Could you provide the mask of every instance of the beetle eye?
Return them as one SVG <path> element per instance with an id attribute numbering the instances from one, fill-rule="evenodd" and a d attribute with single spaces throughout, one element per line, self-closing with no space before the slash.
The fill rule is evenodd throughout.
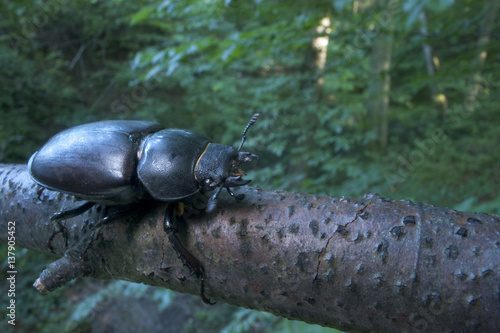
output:
<path id="1" fill-rule="evenodd" d="M 213 180 L 214 179 L 208 178 L 206 180 L 205 178 L 204 185 L 205 189 L 209 191 L 213 190 L 218 187 L 218 183 Z"/>

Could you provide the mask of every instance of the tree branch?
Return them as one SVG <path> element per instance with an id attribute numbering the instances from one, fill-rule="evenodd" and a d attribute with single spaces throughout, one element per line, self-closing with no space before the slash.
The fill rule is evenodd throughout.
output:
<path id="1" fill-rule="evenodd" d="M 189 216 L 180 236 L 187 248 L 205 265 L 207 294 L 211 299 L 269 312 L 289 318 L 350 331 L 379 331 L 390 332 L 497 331 L 500 327 L 500 218 L 483 214 L 459 212 L 418 203 L 385 199 L 377 195 L 367 195 L 361 200 L 308 195 L 248 187 L 237 192 L 246 194 L 244 201 L 237 201 L 223 194 L 214 213 Z M 86 276 L 103 279 L 122 279 L 199 295 L 200 281 L 189 273 L 170 246 L 163 227 L 165 203 L 156 203 L 143 217 L 106 225 L 95 239 L 90 237 L 93 225 L 102 215 L 102 211 L 95 209 L 64 222 L 68 233 L 68 244 L 72 251 L 66 251 L 63 238 L 59 234 L 51 241 L 55 251 L 62 257 L 45 270 L 37 281 L 39 290 L 51 290 L 78 276 Z M 17 245 L 48 253 L 47 241 L 55 230 L 48 218 L 56 211 L 76 206 L 73 197 L 45 190 L 39 201 L 37 197 L 38 188 L 30 178 L 24 165 L 0 165 L 0 232 L 2 241 L 7 242 L 7 221 L 16 221 L 15 237 Z M 87 250 L 85 245 L 93 239 Z"/>

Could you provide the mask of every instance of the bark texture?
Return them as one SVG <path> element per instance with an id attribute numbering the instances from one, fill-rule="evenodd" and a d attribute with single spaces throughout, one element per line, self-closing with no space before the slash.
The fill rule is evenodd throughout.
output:
<path id="1" fill-rule="evenodd" d="M 180 237 L 188 249 L 204 264 L 206 273 L 205 292 L 211 299 L 269 312 L 286 317 L 349 331 L 418 332 L 492 332 L 500 330 L 500 217 L 483 214 L 466 213 L 408 201 L 397 201 L 370 194 L 359 200 L 302 194 L 248 187 L 237 192 L 246 194 L 245 200 L 237 201 L 222 194 L 217 209 L 211 214 L 187 215 Z M 165 203 L 157 203 L 142 217 L 114 223 L 104 227 L 82 258 L 77 258 L 82 252 L 81 239 L 86 245 L 93 224 L 103 213 L 97 209 L 65 221 L 71 250 L 67 251 L 60 235 L 53 239 L 53 246 L 62 258 L 55 262 L 42 273 L 37 286 L 39 290 L 51 290 L 78 276 L 134 281 L 199 295 L 200 282 L 180 261 L 171 247 L 163 227 Z M 46 190 L 37 198 L 37 186 L 32 182 L 24 165 L 0 165 L 0 231 L 2 242 L 7 240 L 7 221 L 16 221 L 16 241 L 18 245 L 48 253 L 47 242 L 54 229 L 48 218 L 56 211 L 78 205 L 72 197 Z"/>

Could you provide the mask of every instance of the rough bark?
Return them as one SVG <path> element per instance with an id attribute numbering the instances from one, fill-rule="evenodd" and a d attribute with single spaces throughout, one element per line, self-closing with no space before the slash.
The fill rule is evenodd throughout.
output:
<path id="1" fill-rule="evenodd" d="M 397 201 L 370 194 L 359 200 L 302 194 L 248 187 L 237 192 L 246 194 L 245 200 L 237 201 L 222 194 L 216 212 L 189 216 L 181 237 L 187 248 L 204 263 L 206 272 L 206 294 L 212 299 L 347 331 L 432 332 L 470 331 L 492 332 L 500 330 L 500 218 L 483 214 L 461 212 L 408 201 Z M 122 279 L 199 295 L 200 281 L 184 267 L 169 244 L 163 226 L 165 203 L 156 203 L 143 217 L 122 221 L 105 226 L 80 260 L 74 251 L 66 252 L 60 234 L 53 239 L 53 246 L 62 258 L 41 274 L 38 286 L 50 290 L 77 276 L 86 276 L 103 279 Z M 49 218 L 55 211 L 76 205 L 72 197 L 45 190 L 38 201 L 37 186 L 30 180 L 25 165 L 0 165 L 0 232 L 2 242 L 6 241 L 8 221 L 16 221 L 16 245 L 48 253 L 47 242 L 53 231 Z M 69 247 L 79 247 L 78 240 L 86 238 L 100 214 L 97 208 L 83 215 L 65 221 L 68 232 Z"/>

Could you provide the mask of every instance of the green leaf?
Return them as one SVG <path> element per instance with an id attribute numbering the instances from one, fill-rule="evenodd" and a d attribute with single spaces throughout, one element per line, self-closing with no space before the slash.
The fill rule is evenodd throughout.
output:
<path id="1" fill-rule="evenodd" d="M 130 19 L 130 23 L 133 25 L 143 22 L 150 17 L 151 13 L 152 13 L 156 10 L 156 6 L 151 5 L 144 8 L 138 12 L 132 15 Z"/>
<path id="2" fill-rule="evenodd" d="M 224 62 L 225 61 L 228 59 L 235 49 L 236 48 L 236 44 L 234 43 L 229 46 L 229 47 L 225 49 L 221 56 L 221 58 Z"/>
<path id="3" fill-rule="evenodd" d="M 429 1 L 426 7 L 427 8 L 432 11 L 438 13 L 442 12 L 446 10 L 454 4 L 456 2 L 453 0 L 429 0 Z"/>

